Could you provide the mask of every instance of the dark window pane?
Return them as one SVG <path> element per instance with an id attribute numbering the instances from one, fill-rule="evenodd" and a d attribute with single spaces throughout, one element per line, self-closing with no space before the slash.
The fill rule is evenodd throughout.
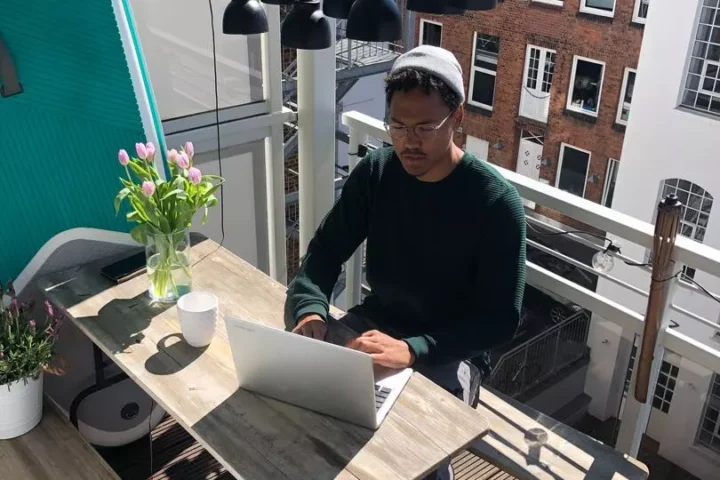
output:
<path id="1" fill-rule="evenodd" d="M 442 26 L 427 22 L 423 22 L 423 33 L 422 44 L 425 45 L 441 46 L 441 38 Z"/>
<path id="2" fill-rule="evenodd" d="M 663 402 L 661 407 L 661 411 L 664 413 L 669 413 L 670 404 L 666 402 Z"/>
<path id="3" fill-rule="evenodd" d="M 719 411 L 711 407 L 708 407 L 708 411 L 706 415 L 709 419 L 717 423 Z"/>
<path id="4" fill-rule="evenodd" d="M 656 397 L 653 400 L 653 407 L 659 409 L 661 409 L 660 408 L 662 404 L 662 400 Z"/>
<path id="5" fill-rule="evenodd" d="M 697 223 L 698 215 L 699 217 L 699 212 L 689 208 L 688 207 L 685 211 L 684 216 L 684 220 L 690 223 Z"/>
<path id="6" fill-rule="evenodd" d="M 703 83 L 703 89 L 709 91 L 713 91 L 714 87 L 714 79 L 710 78 L 706 78 Z"/>
<path id="7" fill-rule="evenodd" d="M 712 439 L 712 434 L 704 430 L 700 432 L 699 439 L 703 444 L 709 445 Z"/>
<path id="8" fill-rule="evenodd" d="M 674 391 L 676 384 L 676 380 L 672 379 L 671 378 L 668 382 L 668 388 L 670 392 Z"/>
<path id="9" fill-rule="evenodd" d="M 575 75 L 575 81 L 573 85 L 571 101 L 572 106 L 578 108 L 592 112 L 597 112 L 597 106 L 603 75 L 603 65 L 582 60 L 578 60 Z"/>
<path id="10" fill-rule="evenodd" d="M 681 189 L 689 192 L 691 188 L 692 183 L 686 180 L 679 180 L 678 187 L 679 188 Z"/>
<path id="11" fill-rule="evenodd" d="M 707 109 L 709 105 L 711 97 L 708 95 L 699 93 L 697 98 L 696 105 L 704 109 Z"/>
<path id="12" fill-rule="evenodd" d="M 704 194 L 704 190 L 702 188 L 695 184 L 692 184 L 691 191 L 694 194 L 702 196 Z"/>
<path id="13" fill-rule="evenodd" d="M 589 162 L 589 154 L 570 147 L 565 147 L 562 152 L 562 167 L 558 184 L 559 188 L 579 196 L 583 196 L 585 187 L 587 170 Z"/>
<path id="14" fill-rule="evenodd" d="M 689 68 L 689 72 L 694 74 L 698 74 L 699 75 L 703 73 L 703 70 L 705 63 L 703 59 L 695 57 L 692 57 L 690 63 Z"/>
<path id="15" fill-rule="evenodd" d="M 698 75 L 689 74 L 688 76 L 687 83 L 687 88 L 695 90 L 698 90 L 700 82 L 701 77 L 702 76 Z M 694 97 L 692 101 L 694 102 Z"/>
<path id="16" fill-rule="evenodd" d="M 710 213 L 712 208 L 712 204 L 713 202 L 712 198 L 708 198 L 706 197 L 703 201 L 702 207 L 702 211 L 706 213 Z"/>
<path id="17" fill-rule="evenodd" d="M 608 12 L 613 12 L 615 0 L 586 0 L 586 6 L 590 8 L 594 8 Z"/>
<path id="18" fill-rule="evenodd" d="M 709 217 L 707 214 L 703 213 L 702 215 L 701 213 L 698 219 L 698 225 L 702 226 L 703 227 L 707 227 L 708 221 L 709 221 Z"/>
<path id="19" fill-rule="evenodd" d="M 678 198 L 683 205 L 686 205 L 688 201 L 688 197 L 689 195 L 686 191 L 680 190 L 677 191 Z"/>
<path id="20" fill-rule="evenodd" d="M 692 236 L 692 229 L 690 226 L 683 224 L 681 226 L 681 232 L 680 232 L 683 236 L 690 237 Z"/>
<path id="21" fill-rule="evenodd" d="M 692 54 L 694 57 L 705 58 L 705 57 L 707 50 L 708 44 L 704 42 L 698 41 L 696 41 L 694 45 L 693 51 Z"/>
<path id="22" fill-rule="evenodd" d="M 704 25 L 699 25 L 696 36 L 696 39 L 702 41 L 709 41 L 711 32 L 711 27 Z"/>
<path id="23" fill-rule="evenodd" d="M 703 422 L 702 427 L 703 429 L 711 431 L 714 431 L 716 424 L 710 420 L 709 419 L 705 419 Z"/>
<path id="24" fill-rule="evenodd" d="M 698 228 L 695 235 L 695 240 L 702 243 L 704 241 L 704 237 L 706 233 L 706 229 L 704 228 Z"/>
<path id="25" fill-rule="evenodd" d="M 718 66 L 713 64 L 708 64 L 706 68 L 706 75 L 715 78 L 717 78 L 718 70 Z"/>
<path id="26" fill-rule="evenodd" d="M 704 0 L 703 4 L 706 6 L 709 6 L 714 7 L 718 5 L 718 0 Z"/>
<path id="27" fill-rule="evenodd" d="M 718 45 L 710 44 L 708 48 L 707 57 L 705 57 L 709 60 L 714 61 L 720 61 L 720 45 Z"/>
<path id="28" fill-rule="evenodd" d="M 683 102 L 682 100 L 683 105 L 694 107 L 696 102 L 697 92 L 689 90 L 686 90 L 683 96 Z"/>
<path id="29" fill-rule="evenodd" d="M 661 372 L 667 373 L 671 371 L 670 370 L 671 365 L 667 362 L 663 361 L 661 365 Z"/>
<path id="30" fill-rule="evenodd" d="M 495 83 L 496 76 L 477 71 L 476 70 L 474 78 L 472 97 L 473 101 L 489 106 L 493 106 Z"/>
<path id="31" fill-rule="evenodd" d="M 709 24 L 713 24 L 713 22 L 715 15 L 715 10 L 708 7 L 704 7 L 702 10 L 700 18 L 700 23 Z"/>
<path id="32" fill-rule="evenodd" d="M 718 114 L 720 114 L 720 99 L 716 98 L 713 98 L 711 102 L 710 109 L 711 112 Z M 716 83 L 716 93 L 720 93 L 720 81 Z"/>

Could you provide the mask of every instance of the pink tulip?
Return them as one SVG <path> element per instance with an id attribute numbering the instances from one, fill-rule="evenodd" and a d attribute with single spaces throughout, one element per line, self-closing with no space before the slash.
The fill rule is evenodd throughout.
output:
<path id="1" fill-rule="evenodd" d="M 195 185 L 199 185 L 202 180 L 202 174 L 199 169 L 193 167 L 189 169 L 188 173 L 188 177 L 191 183 Z"/>
<path id="2" fill-rule="evenodd" d="M 144 181 L 141 188 L 142 192 L 146 197 L 150 197 L 154 194 L 155 190 L 155 184 L 151 181 Z"/>
<path id="3" fill-rule="evenodd" d="M 126 166 L 128 165 L 129 161 L 129 156 L 126 150 L 122 149 L 120 149 L 118 154 L 118 158 L 121 165 Z"/>
<path id="4" fill-rule="evenodd" d="M 28 323 L 30 328 L 33 329 L 36 327 L 36 323 L 35 321 L 31 319 Z"/>
<path id="5" fill-rule="evenodd" d="M 156 150 L 154 145 L 151 141 L 146 144 L 147 156 L 147 160 L 152 160 L 154 157 Z"/>
<path id="6" fill-rule="evenodd" d="M 5 358 L 5 354 L 2 352 L 0 352 L 0 360 L 4 359 Z"/>
<path id="7" fill-rule="evenodd" d="M 54 316 L 54 309 L 51 303 L 47 300 L 45 300 L 44 305 L 45 303 L 46 311 L 48 317 L 53 318 Z"/>
<path id="8" fill-rule="evenodd" d="M 167 152 L 167 154 L 168 162 L 172 164 L 176 163 L 178 156 L 178 152 L 176 149 L 172 149 Z"/>
<path id="9" fill-rule="evenodd" d="M 139 158 L 145 160 L 148 158 L 148 153 L 146 145 L 142 143 L 137 143 L 136 146 L 136 151 L 138 155 Z"/>
<path id="10" fill-rule="evenodd" d="M 190 161 L 188 155 L 184 152 L 182 152 L 178 154 L 176 161 L 176 165 L 181 169 L 185 169 L 189 168 L 190 164 Z"/>
<path id="11" fill-rule="evenodd" d="M 190 158 L 192 158 L 194 155 L 194 146 L 192 142 L 186 142 L 185 147 L 185 151 Z"/>

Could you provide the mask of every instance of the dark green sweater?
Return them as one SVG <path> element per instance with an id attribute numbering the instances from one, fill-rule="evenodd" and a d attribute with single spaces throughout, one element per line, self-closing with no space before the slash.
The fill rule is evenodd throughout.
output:
<path id="1" fill-rule="evenodd" d="M 339 199 L 322 223 L 311 242 L 298 274 L 289 287 L 286 309 L 290 328 L 304 315 L 315 313 L 327 319 L 330 296 L 343 265 L 367 238 L 366 278 L 373 293 L 351 311 L 373 320 L 385 332 L 408 343 L 420 364 L 436 364 L 470 358 L 510 340 L 518 327 L 525 280 L 525 217 L 522 202 L 516 190 L 492 167 L 467 153 L 449 176 L 436 183 L 422 182 L 406 173 L 391 147 L 374 151 L 362 159 L 347 179 Z"/>

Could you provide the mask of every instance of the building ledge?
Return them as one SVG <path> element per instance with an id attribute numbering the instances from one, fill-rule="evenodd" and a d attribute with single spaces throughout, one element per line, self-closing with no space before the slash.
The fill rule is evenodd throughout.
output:
<path id="1" fill-rule="evenodd" d="M 465 107 L 466 111 L 473 113 L 475 113 L 488 117 L 492 117 L 493 111 L 484 108 L 478 107 L 466 102 Z"/>
<path id="2" fill-rule="evenodd" d="M 572 110 L 566 108 L 563 113 L 563 115 L 579 120 L 585 123 L 592 124 L 596 124 L 598 120 L 596 115 L 594 116 Z"/>

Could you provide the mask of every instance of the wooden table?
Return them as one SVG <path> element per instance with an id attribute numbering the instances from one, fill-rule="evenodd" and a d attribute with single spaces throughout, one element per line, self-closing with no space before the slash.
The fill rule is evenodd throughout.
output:
<path id="1" fill-rule="evenodd" d="M 10 440 L 0 440 L 0 478 L 16 480 L 120 480 L 114 472 L 93 448 L 82 438 L 80 434 L 57 408 L 50 399 L 45 397 L 43 418 L 35 428 L 26 434 Z"/>
<path id="2" fill-rule="evenodd" d="M 147 293 L 148 280 L 144 274 L 117 286 L 100 276 L 98 264 L 42 278 L 39 285 L 44 294 L 74 322 L 82 331 L 185 428 L 236 477 L 252 480 L 271 479 L 417 479 L 486 433 L 489 424 L 480 414 L 419 374 L 415 373 L 380 429 L 375 432 L 239 389 L 224 323 L 219 320 L 216 337 L 208 348 L 200 349 L 189 347 L 181 338 L 176 306 L 150 305 Z M 282 328 L 285 288 L 211 240 L 204 240 L 194 245 L 193 289 L 214 292 L 220 299 L 220 315 L 230 314 Z"/>

